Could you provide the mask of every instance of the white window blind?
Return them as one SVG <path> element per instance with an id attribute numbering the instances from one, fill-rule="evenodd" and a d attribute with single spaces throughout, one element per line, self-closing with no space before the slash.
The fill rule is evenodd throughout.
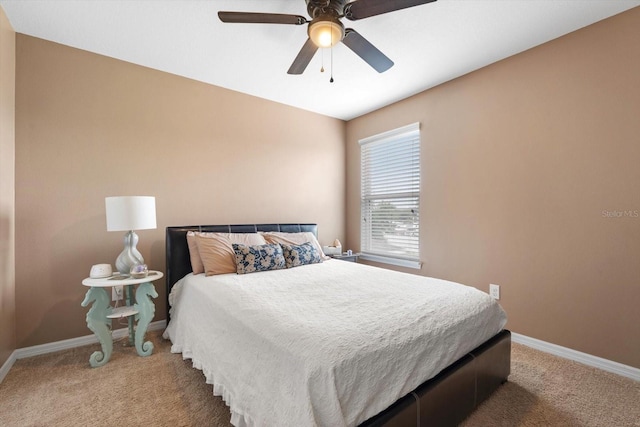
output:
<path id="1" fill-rule="evenodd" d="M 410 125 L 361 140 L 361 251 L 365 258 L 370 255 L 370 259 L 397 264 L 394 260 L 419 261 L 419 232 L 420 166 L 420 123 Z M 406 266 L 416 266 L 410 263 Z"/>

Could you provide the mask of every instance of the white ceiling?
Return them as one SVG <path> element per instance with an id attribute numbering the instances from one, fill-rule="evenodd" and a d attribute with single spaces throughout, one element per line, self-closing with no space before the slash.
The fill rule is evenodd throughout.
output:
<path id="1" fill-rule="evenodd" d="M 351 119 L 608 17 L 640 5 L 640 0 L 444 0 L 353 22 L 344 19 L 345 26 L 355 29 L 396 63 L 386 73 L 378 74 L 344 45 L 338 44 L 333 50 L 333 83 L 329 83 L 330 52 L 324 52 L 324 73 L 320 73 L 322 54 L 318 51 L 303 75 L 294 76 L 286 73 L 306 39 L 306 26 L 253 24 L 223 24 L 217 17 L 218 10 L 297 14 L 307 17 L 305 0 L 0 0 L 1 5 L 16 32 L 74 47 L 345 120 Z"/>

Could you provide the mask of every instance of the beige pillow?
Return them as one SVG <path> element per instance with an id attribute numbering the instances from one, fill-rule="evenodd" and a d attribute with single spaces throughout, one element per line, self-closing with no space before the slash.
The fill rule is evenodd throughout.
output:
<path id="1" fill-rule="evenodd" d="M 195 232 L 195 239 L 199 254 L 204 270 L 206 276 L 228 273 L 236 273 L 236 268 L 235 253 L 231 244 L 256 245 L 262 245 L 267 244 L 265 240 L 260 234 L 254 233 L 199 233 Z"/>
<path id="2" fill-rule="evenodd" d="M 295 233 L 277 232 L 260 232 L 260 233 L 268 243 L 275 243 L 287 245 L 299 245 L 308 242 L 312 243 L 313 245 L 324 260 L 331 259 L 323 253 L 322 248 L 315 236 L 312 232 L 299 232 Z"/>
<path id="3" fill-rule="evenodd" d="M 190 255 L 190 259 L 192 267 L 193 274 L 199 274 L 204 273 L 204 266 L 200 257 L 196 241 L 196 233 L 192 231 L 188 231 L 186 236 Z"/>
<path id="4" fill-rule="evenodd" d="M 186 236 L 190 255 L 190 259 L 192 267 L 193 274 L 200 274 L 205 272 L 204 266 L 201 259 L 196 241 L 196 235 L 200 235 L 202 236 L 209 237 L 216 234 L 230 234 L 228 233 L 202 232 L 198 232 L 188 231 Z"/>

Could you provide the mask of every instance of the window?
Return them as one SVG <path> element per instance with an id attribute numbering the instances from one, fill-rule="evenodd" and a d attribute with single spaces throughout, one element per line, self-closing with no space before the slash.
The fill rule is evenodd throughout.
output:
<path id="1" fill-rule="evenodd" d="M 419 248 L 420 151 L 420 123 L 415 123 L 404 127 L 360 140 L 361 150 L 361 258 L 420 269 Z"/>

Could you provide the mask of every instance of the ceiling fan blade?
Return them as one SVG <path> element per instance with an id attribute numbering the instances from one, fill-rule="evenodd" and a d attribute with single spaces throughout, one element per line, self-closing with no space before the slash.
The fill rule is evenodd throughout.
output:
<path id="1" fill-rule="evenodd" d="M 287 73 L 290 74 L 302 74 L 311 60 L 315 54 L 318 48 L 313 42 L 310 38 L 308 38 L 289 69 Z"/>
<path id="2" fill-rule="evenodd" d="M 310 22 L 302 16 L 285 14 L 265 13 L 237 12 L 218 11 L 218 16 L 221 21 L 227 23 L 257 23 L 280 24 L 285 24 L 300 25 Z"/>
<path id="3" fill-rule="evenodd" d="M 347 19 L 352 20 L 357 20 L 403 9 L 429 3 L 437 0 L 356 0 L 349 3 L 344 7 L 344 14 Z"/>
<path id="4" fill-rule="evenodd" d="M 342 42 L 378 72 L 381 73 L 391 68 L 394 64 L 389 58 L 353 29 L 349 28 L 345 30 L 345 36 Z"/>

